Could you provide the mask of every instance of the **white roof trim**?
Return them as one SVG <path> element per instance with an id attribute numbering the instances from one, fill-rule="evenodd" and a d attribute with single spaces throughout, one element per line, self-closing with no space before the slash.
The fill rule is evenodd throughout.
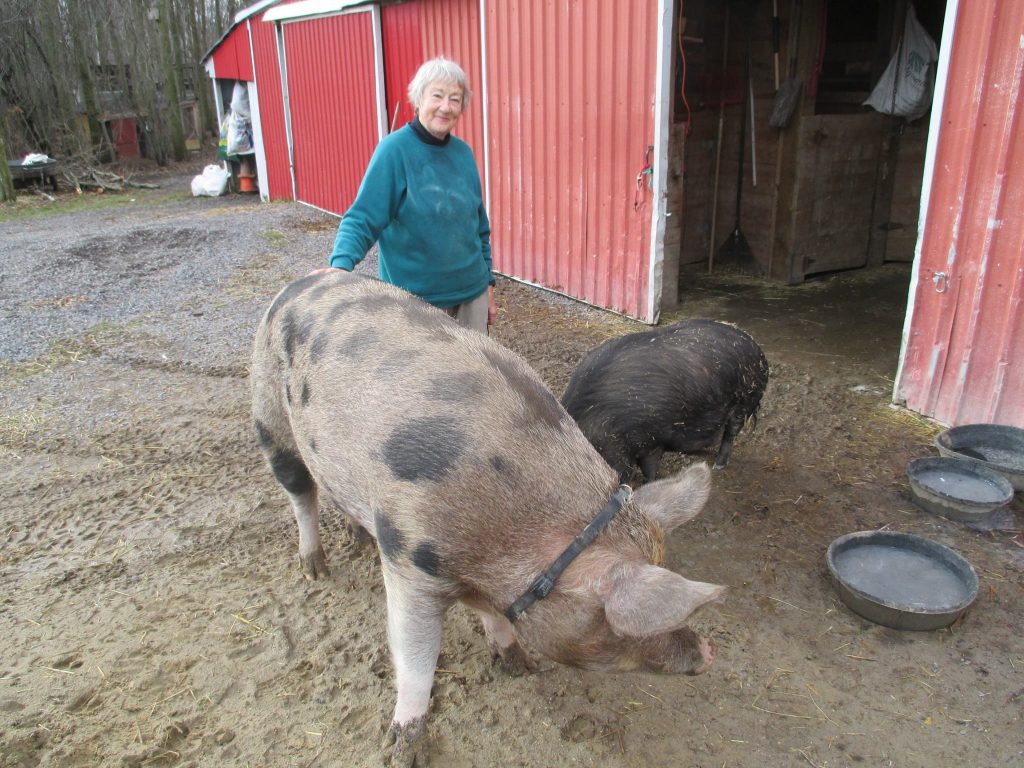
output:
<path id="1" fill-rule="evenodd" d="M 269 11 L 264 15 L 263 20 L 269 22 L 335 13 L 351 7 L 369 2 L 369 0 L 302 0 L 302 1 L 275 8 Z"/>
<path id="2" fill-rule="evenodd" d="M 234 17 L 234 24 L 238 24 L 253 15 L 258 13 L 267 7 L 274 4 L 280 0 L 262 0 L 252 5 L 237 12 Z"/>

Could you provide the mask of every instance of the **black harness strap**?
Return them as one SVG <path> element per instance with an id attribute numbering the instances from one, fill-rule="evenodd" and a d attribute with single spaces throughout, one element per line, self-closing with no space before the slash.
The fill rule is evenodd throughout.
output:
<path id="1" fill-rule="evenodd" d="M 550 566 L 534 580 L 526 592 L 517 599 L 505 612 L 505 616 L 513 623 L 535 602 L 548 596 L 558 578 L 575 558 L 603 531 L 631 496 L 633 490 L 627 485 L 621 485 L 606 505 Z"/>

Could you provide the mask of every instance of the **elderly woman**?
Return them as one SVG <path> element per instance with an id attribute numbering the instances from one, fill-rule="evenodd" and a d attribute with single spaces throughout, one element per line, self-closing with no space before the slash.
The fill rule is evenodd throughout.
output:
<path id="1" fill-rule="evenodd" d="M 451 133 L 471 98 L 465 73 L 457 64 L 441 57 L 423 63 L 410 83 L 407 93 L 416 118 L 381 141 L 373 154 L 353 204 L 341 220 L 329 261 L 331 267 L 351 271 L 375 242 L 379 242 L 379 277 L 398 286 L 447 311 L 462 325 L 484 332 L 496 321 L 497 311 L 494 299 L 489 220 L 483 203 L 480 178 L 471 148 Z"/>

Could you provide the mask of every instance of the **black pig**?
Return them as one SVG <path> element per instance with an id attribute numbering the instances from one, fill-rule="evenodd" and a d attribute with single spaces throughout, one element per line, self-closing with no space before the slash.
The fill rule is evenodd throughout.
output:
<path id="1" fill-rule="evenodd" d="M 761 349 L 749 335 L 734 326 L 718 321 L 695 319 L 648 332 L 631 334 L 607 341 L 588 354 L 575 371 L 563 395 L 562 404 L 604 459 L 625 479 L 638 463 L 647 482 L 655 477 L 664 451 L 689 453 L 718 446 L 715 469 L 727 466 L 734 438 L 757 411 L 768 380 L 769 365 Z"/>

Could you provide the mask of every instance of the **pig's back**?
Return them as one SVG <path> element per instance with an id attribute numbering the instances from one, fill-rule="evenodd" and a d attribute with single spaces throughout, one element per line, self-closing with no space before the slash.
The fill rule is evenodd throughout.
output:
<path id="1" fill-rule="evenodd" d="M 750 336 L 734 326 L 711 320 L 687 320 L 655 331 L 630 334 L 609 341 L 590 353 L 580 364 L 567 385 L 561 401 L 568 411 L 585 429 L 615 432 L 650 432 L 663 430 L 666 420 L 673 421 L 696 414 L 714 414 L 716 420 L 733 407 L 759 397 L 767 378 L 767 364 L 760 349 Z"/>
<path id="2" fill-rule="evenodd" d="M 282 385 L 281 394 L 298 450 L 321 489 L 340 506 L 367 524 L 381 510 L 406 519 L 403 525 L 430 526 L 425 510 L 459 508 L 459 524 L 472 528 L 495 517 L 542 514 L 520 500 L 540 489 L 584 485 L 583 499 L 606 495 L 609 470 L 533 370 L 518 356 L 479 333 L 460 326 L 440 311 L 388 284 L 343 272 L 301 279 L 284 290 L 267 313 L 256 338 L 253 375 L 277 375 Z"/>

